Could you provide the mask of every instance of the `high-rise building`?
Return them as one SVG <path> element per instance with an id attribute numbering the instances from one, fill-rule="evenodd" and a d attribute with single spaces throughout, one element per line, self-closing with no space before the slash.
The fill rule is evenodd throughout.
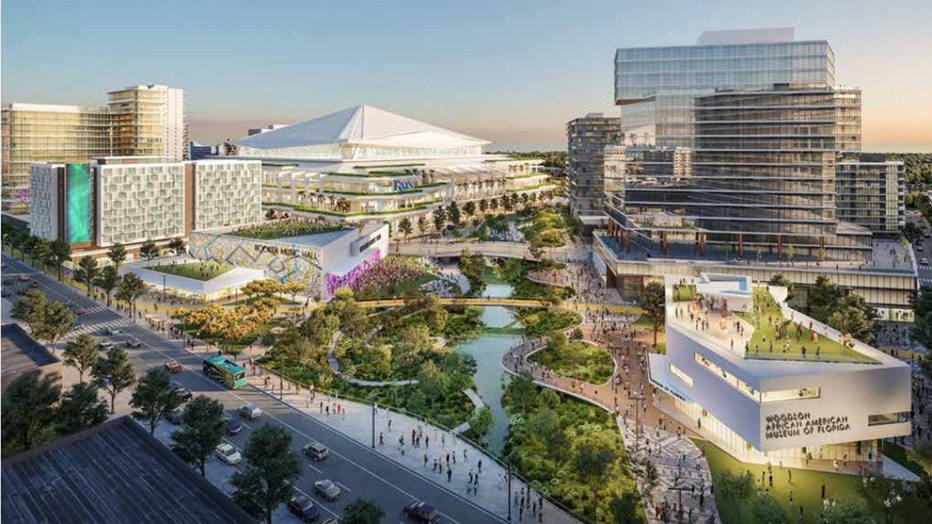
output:
<path id="1" fill-rule="evenodd" d="M 599 113 L 589 113 L 584 117 L 571 120 L 566 126 L 568 155 L 567 160 L 568 192 L 570 207 L 574 217 L 585 227 L 592 227 L 606 224 L 603 211 L 605 199 L 606 148 L 621 144 L 620 118 L 614 117 L 606 117 Z"/>
<path id="2" fill-rule="evenodd" d="M 108 106 L 75 106 L 13 103 L 4 107 L 2 113 L 2 164 L 3 192 L 2 211 L 23 215 L 29 212 L 30 190 L 30 164 L 38 162 L 63 163 L 87 163 L 98 157 L 117 155 L 122 156 L 155 156 L 176 161 L 185 158 L 187 143 L 187 128 L 184 115 L 184 90 L 155 85 L 131 87 L 109 93 Z"/>
<path id="3" fill-rule="evenodd" d="M 185 236 L 192 230 L 249 225 L 263 221 L 261 205 L 261 163 L 256 161 L 225 159 L 177 162 L 155 157 L 106 157 L 91 163 L 73 163 L 63 164 L 39 163 L 31 165 L 31 181 L 34 191 L 30 231 L 38 237 L 53 241 L 61 239 L 69 243 L 75 251 L 84 254 L 102 253 L 108 247 L 116 243 L 127 245 L 131 250 L 147 240 L 162 241 Z"/>
<path id="4" fill-rule="evenodd" d="M 805 288 L 823 273 L 837 283 L 855 290 L 892 321 L 912 318 L 908 303 L 917 278 L 911 264 L 895 264 L 910 257 L 894 242 L 876 238 L 869 223 L 851 218 L 863 211 L 843 202 L 837 185 L 840 160 L 861 150 L 861 90 L 836 85 L 834 52 L 826 40 L 794 41 L 792 29 L 771 30 L 704 33 L 697 45 L 618 49 L 615 58 L 615 100 L 620 109 L 620 127 L 624 135 L 624 175 L 615 182 L 606 203 L 607 229 L 595 232 L 594 263 L 606 275 L 606 284 L 630 299 L 639 296 L 645 280 L 669 274 L 688 274 L 700 265 L 710 272 L 733 274 L 739 265 L 756 280 L 767 280 L 779 272 L 797 284 L 796 298 L 805 300 Z M 892 192 L 883 196 L 884 203 L 894 200 Z M 870 206 L 880 206 L 879 196 Z"/>
<path id="5" fill-rule="evenodd" d="M 95 157 L 110 154 L 110 144 L 108 139 L 109 115 L 106 107 L 17 103 L 6 105 L 2 110 L 2 211 L 17 214 L 28 214 L 30 195 L 30 165 L 35 162 L 51 161 L 64 162 L 83 162 Z"/>
<path id="6" fill-rule="evenodd" d="M 184 116 L 184 90 L 160 85 L 141 85 L 129 87 L 108 93 L 108 106 L 111 117 L 114 148 L 114 154 L 120 156 L 157 156 L 176 161 L 184 159 L 187 141 L 187 133 Z"/>
<path id="7" fill-rule="evenodd" d="M 839 220 L 853 223 L 866 228 L 878 235 L 892 237 L 898 235 L 901 227 L 905 226 L 905 181 L 904 164 L 900 161 L 888 161 L 881 155 L 862 154 L 859 159 L 846 159 L 838 162 L 836 182 L 837 198 L 837 216 Z"/>

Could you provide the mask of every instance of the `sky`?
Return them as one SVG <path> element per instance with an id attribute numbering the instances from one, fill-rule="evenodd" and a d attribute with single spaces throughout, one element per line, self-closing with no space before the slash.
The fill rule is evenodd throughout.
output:
<path id="1" fill-rule="evenodd" d="M 0 101 L 103 105 L 108 91 L 131 85 L 158 83 L 184 89 L 191 138 L 210 143 L 247 134 L 245 129 L 269 123 L 294 123 L 363 103 L 493 141 L 491 149 L 565 149 L 565 122 L 593 111 L 617 116 L 613 101 L 613 58 L 616 47 L 693 44 L 704 30 L 795 27 L 797 39 L 827 39 L 836 52 L 836 81 L 863 89 L 863 148 L 867 151 L 932 151 L 932 0 L 714 0 L 592 1 L 500 0 L 324 1 L 302 0 L 8 0 L 2 3 L 0 45 Z"/>

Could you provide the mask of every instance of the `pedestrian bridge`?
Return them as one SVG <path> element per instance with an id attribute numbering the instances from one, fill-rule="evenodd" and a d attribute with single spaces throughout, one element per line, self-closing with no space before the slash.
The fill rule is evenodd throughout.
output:
<path id="1" fill-rule="evenodd" d="M 514 242 L 446 242 L 430 243 L 416 242 L 412 243 L 400 242 L 395 242 L 390 245 L 392 254 L 415 256 L 452 257 L 458 257 L 464 249 L 468 249 L 471 253 L 496 258 L 516 258 L 535 261 L 539 259 L 531 254 L 527 244 Z M 558 261 L 582 261 L 588 259 L 588 253 L 585 249 L 570 245 L 556 248 L 543 248 L 542 257 Z"/>
<path id="2" fill-rule="evenodd" d="M 558 309 L 581 312 L 590 311 L 606 311 L 612 313 L 640 315 L 642 310 L 636 307 L 596 303 L 582 303 L 571 301 L 564 301 L 557 306 L 545 300 L 504 298 L 478 297 L 462 298 L 439 298 L 441 305 L 524 307 Z M 402 306 L 406 304 L 406 299 L 386 299 L 382 300 L 358 300 L 359 304 L 365 307 L 378 308 Z"/>

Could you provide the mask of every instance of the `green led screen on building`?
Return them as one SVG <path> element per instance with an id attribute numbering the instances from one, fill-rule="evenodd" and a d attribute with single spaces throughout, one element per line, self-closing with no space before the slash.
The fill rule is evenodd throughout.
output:
<path id="1" fill-rule="evenodd" d="M 66 164 L 66 198 L 67 220 L 67 240 L 70 244 L 91 242 L 91 191 L 90 168 L 88 163 L 80 164 Z"/>

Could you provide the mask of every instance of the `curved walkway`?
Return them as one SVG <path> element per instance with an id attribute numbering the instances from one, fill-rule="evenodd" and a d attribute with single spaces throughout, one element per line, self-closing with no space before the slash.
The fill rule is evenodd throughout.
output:
<path id="1" fill-rule="evenodd" d="M 650 489 L 645 488 L 644 479 L 639 477 L 638 482 L 647 516 L 651 523 L 669 522 L 675 520 L 697 522 L 720 522 L 710 489 L 712 485 L 711 471 L 700 450 L 686 435 L 687 431 L 679 427 L 675 433 L 661 428 L 670 423 L 657 409 L 647 403 L 650 398 L 644 391 L 645 375 L 640 378 L 638 387 L 632 379 L 639 374 L 628 369 L 627 362 L 633 350 L 632 363 L 643 358 L 638 342 L 623 341 L 612 351 L 616 369 L 615 379 L 601 385 L 595 385 L 560 376 L 527 361 L 527 356 L 543 349 L 543 340 L 539 338 L 511 348 L 503 357 L 501 363 L 505 370 L 513 375 L 529 370 L 537 384 L 583 400 L 614 414 L 629 457 L 632 461 L 650 461 L 657 470 L 657 483 Z M 652 390 L 648 383 L 647 391 Z"/>
<path id="2" fill-rule="evenodd" d="M 442 242 L 419 243 L 393 242 L 390 246 L 390 251 L 394 254 L 418 256 L 451 257 L 459 256 L 463 249 L 467 249 L 471 252 L 494 258 L 517 258 L 529 260 L 539 260 L 531 254 L 527 244 L 523 242 L 470 241 L 456 242 L 440 241 Z M 558 261 L 583 261 L 588 260 L 589 254 L 585 247 L 575 244 L 571 244 L 556 248 L 545 248 L 542 256 Z"/>

